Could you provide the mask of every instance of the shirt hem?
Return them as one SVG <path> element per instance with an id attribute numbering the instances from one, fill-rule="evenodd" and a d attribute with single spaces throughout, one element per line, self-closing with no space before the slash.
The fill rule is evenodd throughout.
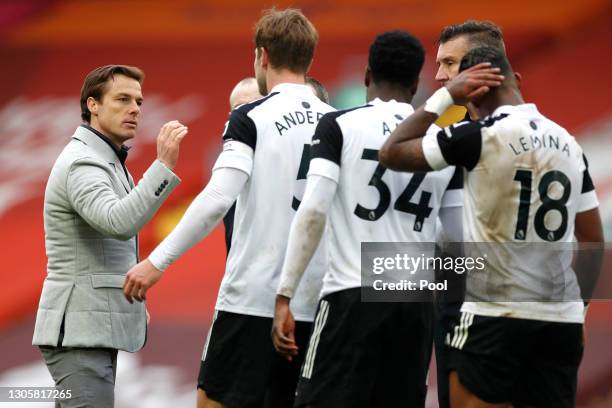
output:
<path id="1" fill-rule="evenodd" d="M 268 311 L 264 311 L 256 309 L 226 306 L 227 305 L 216 305 L 215 308 L 216 311 L 220 311 L 233 313 L 251 316 L 268 318 L 273 319 L 275 313 Z M 311 317 L 307 317 L 303 314 L 294 313 L 294 318 L 296 321 L 309 322 L 314 322 L 314 311 Z"/>
<path id="2" fill-rule="evenodd" d="M 505 309 L 501 309 L 494 311 L 485 309 L 475 306 L 466 306 L 465 304 L 461 307 L 461 311 L 480 316 L 521 319 L 551 322 L 584 324 L 584 317 L 582 313 L 579 315 L 557 316 L 553 316 L 545 314 L 530 313 L 521 311 L 514 311 Z"/>

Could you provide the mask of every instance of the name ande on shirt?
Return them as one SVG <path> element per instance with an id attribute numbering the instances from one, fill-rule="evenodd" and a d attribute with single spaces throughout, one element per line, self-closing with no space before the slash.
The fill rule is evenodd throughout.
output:
<path id="1" fill-rule="evenodd" d="M 309 124 L 313 125 L 318 123 L 318 122 L 324 114 L 320 112 L 314 112 L 310 110 L 300 111 L 288 112 L 282 115 L 282 119 L 275 121 L 275 125 L 278 132 L 281 137 L 284 131 L 287 131 L 294 126 Z"/>

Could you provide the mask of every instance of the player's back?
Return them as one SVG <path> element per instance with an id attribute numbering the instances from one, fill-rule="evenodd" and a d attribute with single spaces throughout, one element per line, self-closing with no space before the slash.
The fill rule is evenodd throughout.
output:
<path id="1" fill-rule="evenodd" d="M 469 227 L 466 231 L 468 241 L 506 242 L 511 241 L 544 242 L 571 241 L 574 228 L 574 220 L 581 191 L 585 166 L 581 148 L 572 136 L 564 129 L 539 113 L 533 104 L 499 107 L 492 116 L 483 122 L 491 125 L 482 128 L 482 148 L 480 159 L 466 180 L 465 188 L 469 193 L 467 214 Z"/>
<path id="2" fill-rule="evenodd" d="M 579 291 L 571 263 L 571 253 L 569 243 L 573 241 L 575 216 L 595 198 L 581 148 L 574 138 L 562 127 L 540 114 L 532 103 L 515 106 L 502 106 L 478 125 L 459 124 L 450 129 L 454 136 L 462 132 L 461 126 L 472 127 L 480 126 L 480 156 L 465 178 L 464 236 L 467 242 L 484 242 L 493 244 L 471 244 L 475 252 L 488 253 L 486 273 L 471 276 L 468 280 L 468 300 L 490 300 L 486 303 L 467 303 L 463 308 L 475 314 L 498 315 L 545 320 L 582 322 L 582 303 L 561 300 L 579 300 Z M 546 303 L 530 302 L 540 300 L 550 301 Z"/>
<path id="3" fill-rule="evenodd" d="M 310 142 L 319 119 L 333 108 L 319 100 L 306 85 L 284 83 L 274 87 L 268 96 L 255 102 L 238 107 L 232 115 L 223 139 L 238 141 L 249 145 L 254 151 L 253 166 L 250 178 L 237 200 L 231 246 L 217 304 L 217 309 L 233 312 L 268 317 L 273 317 L 273 295 L 277 285 L 286 247 L 290 226 L 303 193 L 308 166 Z M 295 298 L 295 315 L 297 320 L 312 320 L 325 266 L 324 248 L 320 248 Z"/>
<path id="4" fill-rule="evenodd" d="M 378 153 L 382 145 L 399 123 L 414 111 L 411 105 L 394 101 L 384 102 L 376 98 L 366 106 L 330 113 L 323 118 L 314 143 L 321 144 L 320 152 L 311 163 L 311 173 L 321 174 L 326 171 L 317 172 L 317 160 L 326 159 L 339 164 L 338 187 L 329 216 L 329 250 L 333 255 L 330 262 L 330 271 L 326 274 L 322 295 L 348 288 L 359 287 L 361 283 L 361 242 L 435 242 L 436 219 L 443 199 L 454 200 L 456 206 L 461 204 L 461 183 L 450 185 L 455 171 L 454 167 L 437 172 L 425 173 L 407 173 L 388 170 L 378 163 Z"/>

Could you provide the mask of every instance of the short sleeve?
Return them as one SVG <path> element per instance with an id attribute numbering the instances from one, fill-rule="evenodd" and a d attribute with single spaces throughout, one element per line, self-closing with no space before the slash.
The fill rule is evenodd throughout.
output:
<path id="1" fill-rule="evenodd" d="M 255 124 L 251 118 L 240 107 L 231 112 L 230 117 L 225 127 L 223 135 L 223 139 L 225 142 L 232 141 L 237 141 L 245 144 L 255 151 L 257 136 L 257 132 Z"/>
<path id="2" fill-rule="evenodd" d="M 244 143 L 232 140 L 229 140 L 224 142 L 223 150 L 217 159 L 213 167 L 213 171 L 214 171 L 220 168 L 232 168 L 240 170 L 250 176 L 252 171 L 254 153 L 252 148 L 248 145 Z"/>
<path id="3" fill-rule="evenodd" d="M 312 140 L 311 155 L 311 160 L 308 175 L 317 175 L 329 178 L 337 182 L 339 181 L 340 173 L 340 167 L 343 143 L 343 134 L 336 120 L 338 112 L 332 112 L 323 116 L 319 122 Z"/>
<path id="4" fill-rule="evenodd" d="M 581 192 L 577 208 L 577 212 L 584 212 L 595 208 L 599 206 L 599 204 L 594 185 L 588 169 L 588 162 L 585 156 L 583 155 L 584 166 L 583 175 L 583 180 Z"/>
<path id="5" fill-rule="evenodd" d="M 435 161 L 440 162 L 442 158 L 447 165 L 464 166 L 467 170 L 471 170 L 475 167 L 479 160 L 482 147 L 482 138 L 481 131 L 484 126 L 483 122 L 471 122 L 465 121 L 445 128 L 438 132 L 435 136 L 429 135 L 429 139 L 436 138 L 429 141 L 430 145 L 436 144 L 439 149 L 439 157 L 432 157 Z M 428 162 L 427 150 L 424 149 Z"/>
<path id="6" fill-rule="evenodd" d="M 312 159 L 319 158 L 326 159 L 335 163 L 340 166 L 342 148 L 343 144 L 343 137 L 342 132 L 336 120 L 335 112 L 326 114 L 322 117 L 317 126 L 312 140 L 311 157 Z"/>
<path id="7" fill-rule="evenodd" d="M 442 198 L 441 207 L 459 207 L 463 206 L 463 192 L 464 172 L 463 168 L 459 167 L 455 167 L 453 174 L 446 189 Z"/>

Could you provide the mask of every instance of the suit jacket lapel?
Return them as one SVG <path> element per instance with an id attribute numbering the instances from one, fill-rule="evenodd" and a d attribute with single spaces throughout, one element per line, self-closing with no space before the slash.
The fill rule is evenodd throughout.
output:
<path id="1" fill-rule="evenodd" d="M 79 126 L 72 137 L 84 142 L 89 146 L 114 168 L 115 176 L 119 179 L 125 190 L 127 192 L 131 191 L 133 184 L 130 183 L 127 178 L 120 161 L 117 155 L 107 143 L 95 134 L 82 126 Z"/>
<path id="2" fill-rule="evenodd" d="M 129 193 L 132 189 L 132 185 L 131 185 L 126 177 L 126 175 L 120 162 L 118 159 L 111 163 L 110 163 L 114 168 L 116 176 L 118 177 L 122 184 L 125 190 Z"/>
<path id="3" fill-rule="evenodd" d="M 135 185 L 134 182 L 133 178 L 130 172 L 128 170 L 129 181 L 128 179 L 129 183 L 130 189 L 133 189 Z"/>

